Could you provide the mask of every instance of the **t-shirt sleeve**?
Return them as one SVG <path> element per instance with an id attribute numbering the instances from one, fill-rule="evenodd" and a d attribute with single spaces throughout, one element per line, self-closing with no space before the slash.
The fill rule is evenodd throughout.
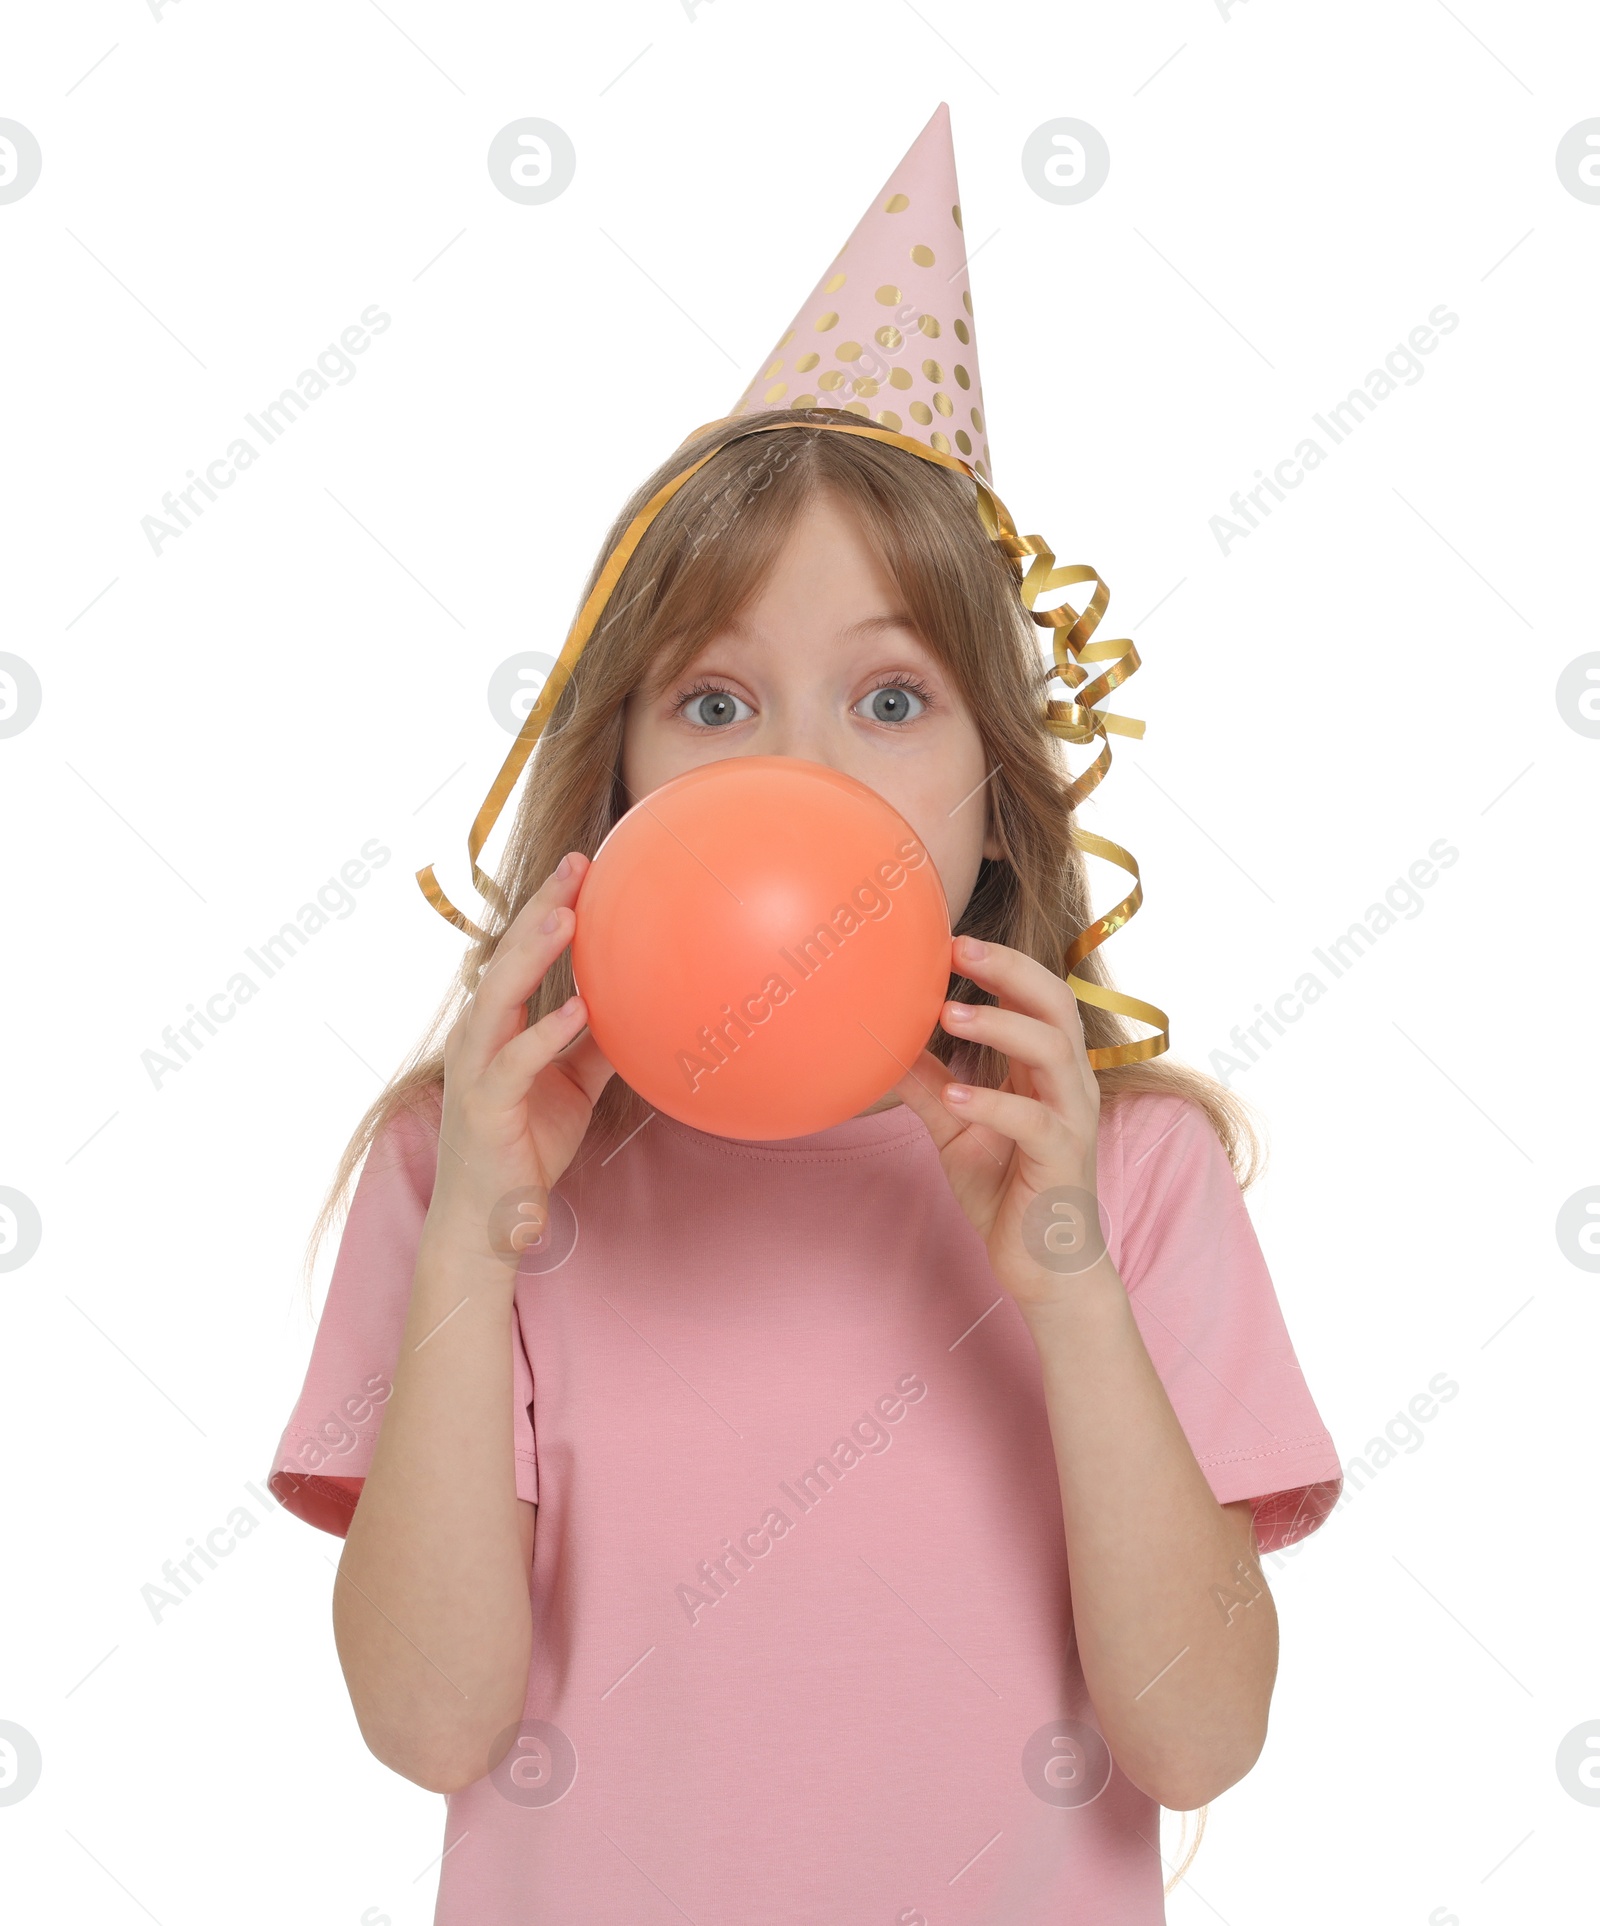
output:
<path id="1" fill-rule="evenodd" d="M 276 1499 L 299 1518 L 341 1538 L 349 1528 L 390 1396 L 408 1308 L 420 1237 L 432 1194 L 437 1158 L 437 1127 L 415 1111 L 403 1108 L 389 1120 L 368 1152 L 351 1201 L 302 1389 L 279 1444 L 267 1485 Z M 512 1320 L 513 1420 L 517 1496 L 537 1503 L 538 1487 L 532 1412 L 533 1380 L 516 1315 Z"/>
<path id="2" fill-rule="evenodd" d="M 1341 1463 L 1302 1374 L 1262 1252 L 1226 1152 L 1202 1109 L 1186 1097 L 1141 1093 L 1116 1100 L 1113 1131 L 1121 1196 L 1107 1229 L 1112 1253 L 1146 1346 L 1191 1448 L 1219 1503 L 1253 1499 L 1257 1545 L 1263 1553 L 1291 1544 L 1316 1529 L 1334 1508 L 1342 1481 Z"/>

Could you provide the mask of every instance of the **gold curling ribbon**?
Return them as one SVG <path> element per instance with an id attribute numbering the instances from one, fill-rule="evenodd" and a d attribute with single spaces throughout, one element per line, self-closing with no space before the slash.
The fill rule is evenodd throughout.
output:
<path id="1" fill-rule="evenodd" d="M 506 922 L 510 911 L 496 882 L 479 868 L 477 858 L 600 617 L 626 565 L 656 513 L 717 450 L 713 450 L 667 482 L 632 521 L 601 571 L 575 622 L 558 659 L 527 716 L 468 833 L 468 851 L 474 887 Z M 416 873 L 420 887 L 434 909 L 460 931 L 480 941 L 488 941 L 485 933 L 452 904 L 437 881 L 431 864 Z"/>
<path id="2" fill-rule="evenodd" d="M 1054 672 L 1074 693 L 1073 700 L 1046 700 L 1046 727 L 1061 740 L 1078 744 L 1100 739 L 1097 758 L 1068 787 L 1074 808 L 1098 786 L 1111 766 L 1108 732 L 1142 739 L 1145 724 L 1094 706 L 1138 669 L 1141 661 L 1130 639 L 1091 641 L 1109 602 L 1109 588 L 1095 570 L 1084 565 L 1056 567 L 1054 553 L 1041 536 L 1019 536 L 1005 504 L 965 460 L 853 417 L 754 424 L 728 438 L 667 481 L 636 516 L 608 558 L 471 826 L 467 846 L 474 886 L 506 923 L 511 915 L 502 890 L 477 864 L 479 855 L 627 565 L 652 520 L 693 474 L 723 448 L 749 436 L 799 428 L 853 433 L 885 443 L 964 475 L 978 490 L 978 513 L 987 533 L 1010 562 L 1022 604 L 1036 624 L 1054 629 Z M 1065 952 L 1066 981 L 1079 1001 L 1154 1026 L 1154 1036 L 1086 1052 L 1091 1067 L 1098 1070 L 1147 1060 L 1169 1049 L 1169 1018 L 1158 1006 L 1075 975 L 1072 968 L 1128 922 L 1143 902 L 1137 863 L 1126 848 L 1074 825 L 1071 833 L 1076 847 L 1118 865 L 1134 877 L 1134 887 L 1115 907 L 1080 931 Z M 482 942 L 488 936 L 450 902 L 429 864 L 415 875 L 430 905 L 457 929 Z M 1040 595 L 1090 580 L 1096 585 L 1082 612 L 1066 602 L 1040 610 Z M 681 447 L 735 416 L 693 430 Z M 1103 662 L 1109 665 L 1091 680 L 1083 662 Z M 841 411 L 817 410 L 819 416 L 835 416 Z"/>

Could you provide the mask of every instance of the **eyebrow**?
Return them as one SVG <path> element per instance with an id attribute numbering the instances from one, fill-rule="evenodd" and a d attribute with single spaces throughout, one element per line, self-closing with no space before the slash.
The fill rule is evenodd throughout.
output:
<path id="1" fill-rule="evenodd" d="M 887 629 L 900 628 L 917 633 L 916 625 L 908 613 L 901 612 L 895 614 L 868 618 L 847 627 L 842 633 L 849 636 L 877 633 Z"/>

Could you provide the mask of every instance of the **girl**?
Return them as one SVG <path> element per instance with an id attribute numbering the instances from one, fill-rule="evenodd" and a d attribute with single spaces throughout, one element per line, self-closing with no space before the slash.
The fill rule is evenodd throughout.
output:
<path id="1" fill-rule="evenodd" d="M 336 1642 L 363 1737 L 390 1768 L 448 1797 L 439 1922 L 829 1922 L 1150 1925 L 1163 1917 L 1158 1805 L 1191 1812 L 1248 1772 L 1264 1741 L 1278 1635 L 1259 1555 L 1313 1530 L 1337 1497 L 1340 1464 L 1302 1378 L 1241 1196 L 1257 1147 L 1238 1100 L 1194 1069 L 1136 1058 L 1116 991 L 1079 1002 L 1060 971 L 1093 913 L 1048 681 L 1012 564 L 981 520 L 972 473 L 808 396 L 704 429 L 635 492 L 590 573 L 600 612 L 580 656 L 568 650 L 491 896 L 498 906 L 427 1040 L 361 1122 L 317 1232 L 365 1153 L 302 1395 L 283 1437 L 271 1485 L 291 1511 L 346 1539 L 333 1601 Z M 589 855 L 628 806 L 704 760 L 742 754 L 802 756 L 875 787 L 915 828 L 937 865 L 953 915 L 950 998 L 920 1060 L 876 1105 L 831 1129 L 775 1142 L 726 1141 L 649 1111 L 598 1053 L 567 956 Z M 1073 981 L 1107 985 L 1092 953 Z"/>

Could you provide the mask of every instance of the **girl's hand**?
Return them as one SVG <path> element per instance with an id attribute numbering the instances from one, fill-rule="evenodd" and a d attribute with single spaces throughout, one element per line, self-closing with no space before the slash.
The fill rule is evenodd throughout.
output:
<path id="1" fill-rule="evenodd" d="M 614 1071 L 586 1030 L 587 1012 L 579 996 L 529 1026 L 525 1005 L 575 934 L 575 902 L 589 859 L 574 850 L 522 907 L 501 940 L 470 1001 L 448 1034 L 444 1048 L 444 1095 L 437 1177 L 423 1236 L 478 1259 L 491 1249 L 511 1268 L 549 1220 L 549 1190 L 566 1170 L 588 1126 L 595 1102 Z"/>
<path id="2" fill-rule="evenodd" d="M 894 1090 L 926 1123 L 957 1201 L 985 1242 L 996 1279 L 1025 1310 L 1061 1301 L 1104 1254 L 1103 1226 L 1095 1195 L 1100 1088 L 1088 1060 L 1075 998 L 1065 981 L 1036 960 L 1007 946 L 961 937 L 953 941 L 953 970 L 998 996 L 998 1006 L 945 1003 L 940 1023 L 950 1034 L 1000 1049 L 1010 1058 L 1006 1079 L 997 1091 L 951 1082 L 948 1068 L 927 1050 Z"/>

